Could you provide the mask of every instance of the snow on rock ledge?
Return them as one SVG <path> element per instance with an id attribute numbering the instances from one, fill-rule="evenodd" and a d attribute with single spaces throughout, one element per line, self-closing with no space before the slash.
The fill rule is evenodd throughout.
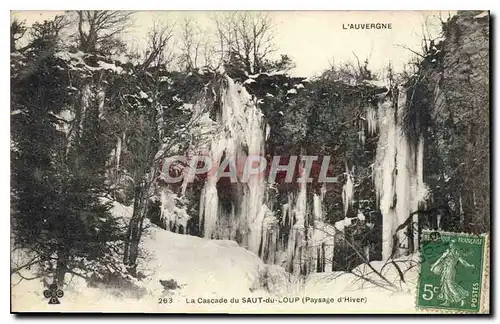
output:
<path id="1" fill-rule="evenodd" d="M 150 292 L 154 294 L 155 289 L 159 295 L 163 289 L 158 280 L 175 279 L 182 288 L 175 293 L 187 297 L 207 297 L 249 294 L 254 290 L 258 288 L 259 268 L 264 266 L 263 262 L 253 253 L 239 246 L 230 246 L 224 241 L 218 242 L 187 235 L 181 235 L 161 229 L 152 224 L 143 238 L 142 247 L 146 261 L 142 268 L 137 269 L 149 277 L 144 282 Z"/>

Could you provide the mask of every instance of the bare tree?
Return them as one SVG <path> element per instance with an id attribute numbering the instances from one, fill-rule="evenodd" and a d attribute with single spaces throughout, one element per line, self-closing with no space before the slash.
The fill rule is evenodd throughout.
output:
<path id="1" fill-rule="evenodd" d="M 18 20 L 14 20 L 11 24 L 10 30 L 11 48 L 11 52 L 23 52 L 30 48 L 36 47 L 48 49 L 49 48 L 54 47 L 59 43 L 61 31 L 71 23 L 64 15 L 57 15 L 51 20 L 46 20 L 42 22 L 36 22 L 29 28 L 27 28 L 24 22 L 19 22 Z M 34 40 L 22 48 L 17 48 L 17 44 L 20 39 L 24 37 L 28 30 L 28 37 Z"/>
<path id="2" fill-rule="evenodd" d="M 330 63 L 329 69 L 323 72 L 323 77 L 332 80 L 338 80 L 343 82 L 347 84 L 355 85 L 359 85 L 368 80 L 373 80 L 377 78 L 369 68 L 369 60 L 367 57 L 361 64 L 361 62 L 354 52 L 353 52 L 356 62 L 352 61 L 348 61 L 337 64 L 332 60 Z"/>
<path id="3" fill-rule="evenodd" d="M 65 15 L 56 15 L 53 20 L 46 21 L 42 24 L 36 22 L 31 28 L 31 37 L 34 38 L 47 37 L 53 39 L 58 39 L 63 29 L 70 25 L 70 22 Z"/>
<path id="4" fill-rule="evenodd" d="M 173 51 L 171 50 L 173 46 L 170 46 L 173 39 L 175 25 L 167 23 L 163 24 L 159 24 L 155 22 L 153 26 L 148 33 L 148 42 L 145 59 L 143 65 L 145 69 L 149 68 L 151 65 L 156 66 L 163 64 L 167 65 L 173 61 L 175 56 Z"/>
<path id="5" fill-rule="evenodd" d="M 26 28 L 23 23 L 13 22 L 11 26 L 11 51 L 22 53 L 26 52 L 29 49 L 35 49 L 38 55 L 21 70 L 21 79 L 27 78 L 37 71 L 37 69 L 46 57 L 50 55 L 53 50 L 57 48 L 60 44 L 61 39 L 60 35 L 63 29 L 69 25 L 69 21 L 62 15 L 57 15 L 54 19 L 41 22 L 35 22 L 30 28 Z M 27 38 L 32 39 L 26 46 L 19 48 L 16 47 L 18 41 L 27 30 L 28 32 Z"/>
<path id="6" fill-rule="evenodd" d="M 189 18 L 185 18 L 181 26 L 181 42 L 180 46 L 181 52 L 179 59 L 179 64 L 183 69 L 188 71 L 198 69 L 200 61 L 204 58 L 203 53 L 204 48 L 201 40 L 202 34 L 199 27 L 193 20 Z"/>
<path id="7" fill-rule="evenodd" d="M 223 63 L 223 50 L 220 50 L 220 45 L 217 39 L 219 37 L 214 37 L 211 33 L 201 29 L 197 22 L 191 18 L 185 18 L 180 27 L 180 53 L 178 62 L 181 69 L 187 71 L 191 71 L 201 69 L 207 69 L 215 72 Z"/>
<path id="8" fill-rule="evenodd" d="M 129 27 L 130 20 L 133 13 L 126 11 L 113 11 L 103 10 L 101 11 L 77 11 L 78 17 L 78 32 L 77 36 L 79 48 L 83 51 L 91 53 L 95 53 L 98 49 L 99 45 L 104 42 L 113 42 L 113 45 L 117 45 L 117 36 Z"/>
<path id="9" fill-rule="evenodd" d="M 128 117 L 127 149 L 134 151 L 129 162 L 129 168 L 134 188 L 134 197 L 133 214 L 128 226 L 127 236 L 125 242 L 123 261 L 131 273 L 134 273 L 139 253 L 139 243 L 142 235 L 144 218 L 145 218 L 149 200 L 153 196 L 152 189 L 157 175 L 160 161 L 169 151 L 171 147 L 179 142 L 182 137 L 177 132 L 177 127 L 181 122 L 182 117 L 170 115 L 165 102 L 165 87 L 161 88 L 162 81 L 167 65 L 174 60 L 171 41 L 174 34 L 174 26 L 155 24 L 148 34 L 148 45 L 144 62 L 138 65 L 134 80 L 139 88 L 147 92 L 148 99 L 138 106 L 131 107 L 132 112 Z"/>
<path id="10" fill-rule="evenodd" d="M 259 12 L 236 12 L 216 17 L 215 20 L 220 51 L 224 59 L 228 60 L 236 58 L 243 62 L 245 70 L 249 73 L 256 73 L 261 71 L 264 65 L 271 54 L 277 51 L 277 48 L 273 41 L 275 36 L 273 23 L 269 15 Z"/>
<path id="11" fill-rule="evenodd" d="M 27 29 L 24 22 L 21 22 L 15 19 L 14 19 L 11 24 L 10 31 L 10 49 L 11 53 L 16 51 L 16 43 L 23 37 L 26 32 Z"/>

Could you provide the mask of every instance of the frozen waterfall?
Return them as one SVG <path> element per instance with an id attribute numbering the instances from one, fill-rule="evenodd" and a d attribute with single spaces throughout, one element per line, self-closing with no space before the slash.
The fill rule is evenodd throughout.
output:
<path id="1" fill-rule="evenodd" d="M 387 98 L 378 104 L 378 120 L 379 138 L 377 146 L 375 163 L 373 169 L 373 176 L 379 207 L 383 217 L 382 250 L 382 256 L 385 261 L 391 257 L 396 257 L 407 253 L 410 245 L 416 243 L 417 236 L 414 234 L 414 242 L 409 242 L 403 231 L 398 231 L 395 243 L 393 239 L 397 226 L 403 223 L 412 212 L 416 211 L 427 195 L 427 188 L 423 181 L 423 137 L 419 139 L 417 147 L 412 146 L 409 140 L 403 133 L 401 122 L 403 113 L 406 108 L 406 89 L 400 89 L 396 105 Z M 413 222 L 417 222 L 416 214 Z M 371 129 L 376 128 L 371 125 Z"/>
<path id="2" fill-rule="evenodd" d="M 262 225 L 268 212 L 264 202 L 265 181 L 258 176 L 252 176 L 244 183 L 228 183 L 230 193 L 238 196 L 231 199 L 232 207 L 230 211 L 221 209 L 216 177 L 210 176 L 206 181 L 200 202 L 200 221 L 203 225 L 205 238 L 237 239 L 252 252 L 258 254 L 262 236 Z M 220 93 L 221 101 L 221 107 L 217 114 L 215 122 L 220 126 L 220 132 L 212 137 L 208 153 L 212 162 L 213 169 L 217 169 L 223 157 L 228 161 L 234 162 L 245 161 L 248 156 L 264 156 L 264 146 L 266 126 L 263 122 L 263 114 L 256 106 L 255 102 L 243 86 L 236 84 L 230 77 L 225 78 L 226 85 Z M 241 171 L 236 175 L 241 178 Z M 229 232 L 225 227 L 230 226 Z M 239 212 L 235 216 L 235 211 Z"/>
<path id="3" fill-rule="evenodd" d="M 206 108 L 213 109 L 207 98 L 195 105 L 194 109 L 204 111 L 192 133 L 193 138 L 198 137 L 195 132 L 209 134 L 204 141 L 194 141 L 189 154 L 205 155 L 211 162 L 211 167 L 207 169 L 207 175 L 203 180 L 199 203 L 199 226 L 204 237 L 210 239 L 225 239 L 234 240 L 268 262 L 283 265 L 291 272 L 305 274 L 317 271 L 332 271 L 335 241 L 343 236 L 343 230 L 327 223 L 323 198 L 326 190 L 325 186 L 315 189 L 304 183 L 279 193 L 288 197 L 287 201 L 275 210 L 269 198 L 272 186 L 262 174 L 251 176 L 242 182 L 248 158 L 265 156 L 264 148 L 269 129 L 255 99 L 243 87 L 226 76 L 218 94 L 214 93 L 219 103 L 212 115 Z M 423 181 L 423 158 L 424 142 L 422 137 L 415 146 L 403 133 L 402 118 L 406 108 L 406 92 L 402 88 L 396 104 L 387 97 L 381 100 L 376 108 L 371 107 L 366 110 L 367 125 L 362 128 L 368 135 L 379 134 L 372 174 L 379 209 L 382 215 L 382 258 L 386 259 L 406 254 L 416 242 L 410 242 L 404 231 L 395 232 L 396 228 L 426 199 L 427 188 Z M 346 179 L 341 192 L 344 217 L 355 201 L 356 165 L 346 166 Z M 169 195 L 163 195 L 161 201 L 163 206 L 161 218 L 186 226 L 188 215 L 175 208 L 174 202 Z M 228 175 L 227 168 L 236 170 L 235 179 L 219 178 L 218 171 Z M 183 195 L 187 187 L 186 180 L 193 180 L 192 175 L 186 174 L 182 191 Z M 345 219 L 344 224 L 350 224 L 350 219 Z M 166 208 L 172 210 L 168 216 Z"/>

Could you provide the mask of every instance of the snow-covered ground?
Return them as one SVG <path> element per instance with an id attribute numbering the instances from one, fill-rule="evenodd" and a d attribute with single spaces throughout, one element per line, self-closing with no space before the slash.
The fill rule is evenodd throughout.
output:
<path id="1" fill-rule="evenodd" d="M 212 240 L 173 233 L 146 222 L 147 227 L 141 243 L 141 257 L 139 270 L 147 277 L 138 282 L 138 288 L 104 288 L 88 287 L 84 279 L 67 275 L 71 283 L 64 288 L 64 295 L 59 305 L 48 305 L 48 300 L 43 297 L 43 286 L 40 280 L 23 280 L 17 284 L 20 278 L 16 275 L 12 275 L 12 306 L 14 311 L 87 311 L 120 312 L 247 312 L 255 313 L 270 312 L 309 312 L 313 313 L 414 312 L 416 267 L 409 270 L 405 277 L 407 282 L 400 284 L 399 276 L 394 267 L 387 266 L 381 271 L 387 279 L 398 286 L 397 292 L 391 292 L 359 278 L 362 274 L 378 283 L 382 281 L 364 264 L 353 270 L 353 274 L 337 272 L 313 274 L 305 281 L 286 273 L 283 268 L 275 265 L 266 265 L 253 253 L 239 246 L 234 241 Z M 114 214 L 125 219 L 130 216 L 130 208 L 115 203 Z M 165 290 L 160 281 L 174 280 L 179 288 Z M 355 301 L 338 301 L 339 297 L 365 298 Z M 224 303 L 206 303 L 199 299 L 215 301 L 225 297 Z M 372 262 L 373 267 L 379 272 L 383 262 Z M 249 303 L 242 298 L 261 298 L 254 303 Z M 409 262 L 400 262 L 403 271 Z M 232 297 L 239 299 L 239 303 L 231 302 Z M 13 258 L 14 263 L 18 261 L 18 256 Z"/>

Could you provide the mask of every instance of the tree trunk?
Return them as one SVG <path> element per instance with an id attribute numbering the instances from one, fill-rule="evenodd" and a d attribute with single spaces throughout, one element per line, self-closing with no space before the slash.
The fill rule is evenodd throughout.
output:
<path id="1" fill-rule="evenodd" d="M 125 242 L 124 257 L 123 261 L 126 266 L 133 269 L 136 265 L 138 254 L 138 249 L 141 236 L 142 232 L 142 227 L 143 221 L 145 214 L 145 208 L 146 202 L 144 198 L 145 196 L 145 189 L 143 185 L 139 185 L 135 187 L 134 202 L 134 206 L 133 215 L 130 221 L 128 228 L 127 237 Z"/>
<path id="2" fill-rule="evenodd" d="M 58 252 L 56 267 L 56 277 L 55 279 L 59 288 L 64 286 L 64 280 L 67 269 L 67 258 L 65 253 L 61 248 Z"/>

